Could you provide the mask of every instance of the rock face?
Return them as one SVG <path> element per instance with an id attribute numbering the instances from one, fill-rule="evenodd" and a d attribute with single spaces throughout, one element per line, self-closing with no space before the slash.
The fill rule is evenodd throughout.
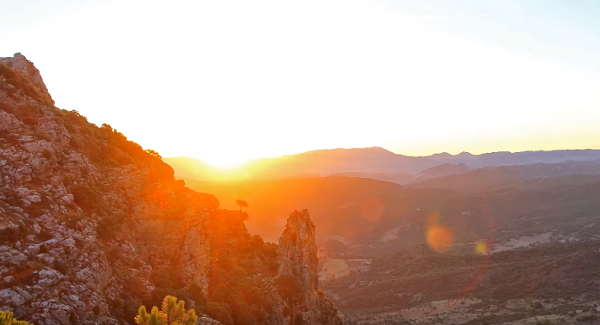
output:
<path id="1" fill-rule="evenodd" d="M 289 324 L 290 317 L 285 315 L 285 303 L 275 287 L 278 266 L 276 248 L 248 234 L 240 212 L 219 209 L 219 203 L 213 195 L 194 192 L 173 177 L 173 170 L 154 152 L 145 150 L 108 125 L 95 126 L 75 111 L 64 111 L 55 107 L 38 71 L 23 55 L 16 54 L 14 58 L 0 58 L 0 310 L 14 310 L 15 317 L 39 324 L 130 324 L 140 305 L 158 305 L 165 295 L 171 294 L 185 300 L 187 307 L 193 307 L 226 324 Z M 301 305 L 316 309 L 303 316 L 306 324 L 327 324 L 325 316 L 339 320 L 333 306 L 317 293 L 314 228 L 308 220 L 306 231 L 301 234 L 302 242 L 290 243 L 285 239 L 282 253 L 315 254 L 307 259 L 296 254 L 294 258 L 301 266 L 286 262 L 281 274 L 297 275 L 307 299 Z M 253 293 L 235 291 L 260 286 L 265 299 L 241 299 Z M 222 284 L 231 278 L 244 285 L 235 288 Z M 216 321 L 204 315 L 202 323 L 210 324 Z M 305 241 L 310 247 L 301 247 Z"/>
<path id="2" fill-rule="evenodd" d="M 282 235 L 279 240 L 278 253 L 280 257 L 279 275 L 290 275 L 297 278 L 301 287 L 310 290 L 316 290 L 318 286 L 318 274 L 317 270 L 318 264 L 317 253 L 317 249 L 315 241 L 315 227 L 312 222 L 307 209 L 300 212 L 294 211 L 288 218 L 286 226 Z"/>
<path id="3" fill-rule="evenodd" d="M 25 56 L 20 53 L 16 53 L 13 58 L 0 58 L 0 62 L 13 69 L 19 73 L 24 76 L 36 87 L 45 95 L 51 97 L 39 71 Z"/>
<path id="4" fill-rule="evenodd" d="M 318 290 L 318 269 L 317 247 L 315 241 L 315 228 L 306 209 L 300 212 L 296 211 L 289 216 L 284 232 L 279 240 L 278 252 L 280 263 L 278 275 L 296 278 L 299 290 L 293 300 L 288 302 L 293 310 L 290 319 L 290 323 L 315 324 L 338 324 L 342 323 L 331 303 L 325 298 L 323 292 Z"/>

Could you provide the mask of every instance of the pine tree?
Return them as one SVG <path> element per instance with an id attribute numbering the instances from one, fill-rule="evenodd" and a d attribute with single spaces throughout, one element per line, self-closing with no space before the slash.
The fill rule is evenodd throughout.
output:
<path id="1" fill-rule="evenodd" d="M 26 321 L 20 321 L 13 318 L 13 312 L 7 311 L 6 312 L 0 311 L 0 325 L 29 325 L 31 324 Z"/>
<path id="2" fill-rule="evenodd" d="M 135 319 L 136 324 L 143 325 L 194 325 L 198 318 L 193 308 L 186 312 L 184 306 L 184 300 L 177 301 L 177 298 L 169 295 L 164 298 L 160 312 L 157 306 L 153 306 L 149 315 L 145 307 L 146 306 L 141 306 Z"/>
<path id="3" fill-rule="evenodd" d="M 243 207 L 249 207 L 249 205 L 246 201 L 239 199 L 238 200 L 237 198 L 236 203 L 240 208 L 240 212 L 241 212 Z"/>

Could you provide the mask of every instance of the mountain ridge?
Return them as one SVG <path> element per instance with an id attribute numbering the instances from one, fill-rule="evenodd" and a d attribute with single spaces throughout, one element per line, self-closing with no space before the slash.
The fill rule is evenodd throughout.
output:
<path id="1" fill-rule="evenodd" d="M 77 112 L 60 110 L 40 85 L 35 66 L 23 56 L 0 59 L 0 266 L 0 310 L 13 311 L 16 317 L 39 325 L 70 324 L 131 324 L 140 306 L 158 305 L 166 295 L 175 295 L 192 308 L 217 320 L 202 317 L 199 324 L 257 324 L 289 325 L 293 319 L 309 324 L 342 324 L 334 305 L 313 286 L 302 288 L 304 302 L 320 309 L 309 310 L 287 298 L 288 286 L 303 278 L 316 276 L 314 265 L 287 265 L 301 271 L 291 276 L 278 266 L 301 252 L 316 252 L 314 236 L 301 231 L 299 224 L 290 222 L 286 233 L 296 233 L 301 244 L 287 242 L 290 236 L 283 236 L 279 243 L 288 249 L 278 251 L 277 246 L 249 234 L 244 223 L 248 216 L 245 212 L 222 209 L 214 195 L 196 192 L 186 187 L 184 181 L 176 179 L 172 167 L 163 162 L 159 154 L 143 148 L 106 124 L 98 127 Z M 301 212 L 305 224 L 310 222 L 309 212 Z M 281 283 L 282 276 L 292 282 Z M 20 70 L 9 67 L 7 60 Z"/>
<path id="2" fill-rule="evenodd" d="M 465 152 L 455 155 L 444 153 L 427 156 L 407 156 L 395 153 L 380 147 L 337 149 L 328 149 L 318 150 L 272 158 L 264 158 L 253 160 L 245 164 L 229 169 L 215 167 L 199 159 L 182 156 L 169 158 L 163 160 L 173 166 L 177 177 L 187 179 L 219 181 L 223 180 L 270 179 L 291 177 L 339 175 L 344 173 L 381 174 L 376 179 L 389 180 L 403 184 L 411 181 L 427 169 L 446 164 L 457 165 L 462 164 L 471 169 L 490 167 L 523 165 L 537 163 L 558 163 L 571 160 L 578 161 L 587 161 L 600 159 L 600 150 L 588 149 L 550 150 L 512 152 L 502 151 L 475 155 Z"/>

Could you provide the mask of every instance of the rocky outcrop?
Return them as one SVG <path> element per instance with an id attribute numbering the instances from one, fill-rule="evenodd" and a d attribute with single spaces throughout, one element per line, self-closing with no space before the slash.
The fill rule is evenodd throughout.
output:
<path id="1" fill-rule="evenodd" d="M 318 275 L 317 269 L 318 265 L 317 250 L 315 239 L 315 227 L 312 222 L 309 214 L 307 210 L 293 212 L 288 218 L 286 226 L 282 235 L 279 240 L 278 252 L 280 259 L 279 275 L 292 275 L 298 280 L 301 287 L 307 290 L 316 290 L 318 286 Z"/>
<path id="2" fill-rule="evenodd" d="M 0 62 L 13 69 L 18 72 L 24 76 L 44 94 L 51 97 L 39 71 L 25 56 L 20 53 L 16 53 L 14 57 L 0 58 Z"/>
<path id="3" fill-rule="evenodd" d="M 18 54 L 13 57 L 0 60 L 2 75 L 0 83 L 0 221 L 0 310 L 14 310 L 16 317 L 40 324 L 80 324 L 117 323 L 131 317 L 131 311 L 124 313 L 125 304 L 140 303 L 137 298 L 156 285 L 150 281 L 157 263 L 166 263 L 171 256 L 148 259 L 160 246 L 189 255 L 183 268 L 183 285 L 197 284 L 206 291 L 208 279 L 206 264 L 208 241 L 203 231 L 210 213 L 219 207 L 215 197 L 190 191 L 172 177 L 172 170 L 157 157 L 150 155 L 107 126 L 102 130 L 90 124 L 79 113 L 62 111 L 53 106 L 38 70 L 23 56 Z M 181 225 L 194 225 L 162 232 L 171 222 L 163 218 L 176 212 Z M 139 280 L 141 294 L 135 296 L 126 294 L 129 280 Z M 154 235 L 155 243 L 148 243 L 144 236 Z M 188 202 L 183 208 L 176 203 L 181 200 Z"/>
<path id="4" fill-rule="evenodd" d="M 337 314 L 337 310 L 333 306 L 325 297 L 323 292 L 318 290 L 318 269 L 317 247 L 315 241 L 315 228 L 307 210 L 293 212 L 289 217 L 284 231 L 279 240 L 278 252 L 280 264 L 278 272 L 279 277 L 290 277 L 296 279 L 298 285 L 296 295 L 287 301 L 292 311 L 289 322 L 295 324 L 342 324 L 341 320 Z"/>
<path id="5" fill-rule="evenodd" d="M 239 212 L 219 209 L 219 203 L 213 195 L 194 192 L 173 177 L 173 170 L 154 152 L 145 150 L 108 125 L 95 126 L 75 111 L 61 110 L 55 107 L 38 71 L 24 56 L 18 54 L 13 58 L 0 58 L 0 310 L 14 311 L 15 317 L 39 324 L 130 324 L 140 305 L 158 305 L 165 295 L 172 294 L 186 300 L 186 306 L 205 312 L 226 324 L 289 324 L 290 318 L 276 284 L 277 271 L 298 278 L 304 299 L 290 308 L 315 308 L 302 314 L 306 324 L 337 324 L 335 310 L 316 289 L 316 252 L 312 222 L 305 220 L 305 230 L 299 229 L 302 217 L 288 227 L 298 233 L 298 241 L 290 241 L 292 235 L 284 234 L 282 256 L 294 257 L 279 269 L 276 246 L 249 235 L 242 221 L 248 216 Z M 203 315 L 201 323 L 214 324 L 214 319 Z"/>

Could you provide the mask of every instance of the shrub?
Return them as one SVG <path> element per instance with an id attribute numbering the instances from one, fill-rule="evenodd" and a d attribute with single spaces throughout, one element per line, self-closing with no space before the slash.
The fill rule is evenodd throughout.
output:
<path id="1" fill-rule="evenodd" d="M 280 275 L 275 281 L 276 286 L 282 298 L 287 299 L 285 300 L 291 301 L 297 296 L 300 291 L 300 286 L 297 281 L 296 277 L 289 275 Z"/>
<path id="2" fill-rule="evenodd" d="M 86 185 L 80 184 L 72 187 L 71 192 L 74 196 L 74 200 L 77 205 L 87 212 L 91 212 L 97 207 L 100 200 L 99 196 L 100 196 L 98 192 L 94 189 Z"/>
<path id="3" fill-rule="evenodd" d="M 136 324 L 143 325 L 176 324 L 187 325 L 194 325 L 198 319 L 193 308 L 185 312 L 184 301 L 177 301 L 177 298 L 173 296 L 166 296 L 162 303 L 161 310 L 159 311 L 158 307 L 154 306 L 151 310 L 150 314 L 147 313 L 145 306 L 141 306 L 135 319 Z"/>
<path id="4" fill-rule="evenodd" d="M 20 321 L 14 318 L 13 317 L 13 313 L 10 311 L 0 311 L 0 325 L 29 325 L 29 323 L 25 321 Z"/>
<path id="5" fill-rule="evenodd" d="M 538 319 L 536 316 L 535 324 L 538 325 L 551 325 L 552 323 L 547 317 L 541 318 Z"/>
<path id="6" fill-rule="evenodd" d="M 107 240 L 114 237 L 113 235 L 120 229 L 121 225 L 120 223 L 116 222 L 115 222 L 114 218 L 103 217 L 98 223 L 96 231 L 97 231 L 98 235 L 99 238 Z"/>
<path id="7" fill-rule="evenodd" d="M 233 319 L 230 311 L 229 306 L 224 303 L 220 303 L 212 301 L 207 303 L 206 308 L 206 313 L 211 317 L 221 322 L 226 325 L 233 324 Z"/>

